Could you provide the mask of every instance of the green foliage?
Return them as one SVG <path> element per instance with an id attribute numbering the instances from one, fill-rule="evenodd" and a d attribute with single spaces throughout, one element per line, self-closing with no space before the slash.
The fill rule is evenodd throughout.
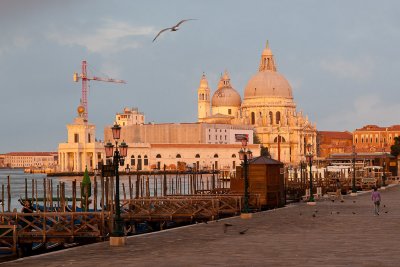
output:
<path id="1" fill-rule="evenodd" d="M 87 166 L 85 169 L 84 175 L 82 180 L 81 191 L 81 195 L 85 197 L 89 197 L 91 196 L 91 181 L 88 173 Z M 87 196 L 86 195 L 87 193 Z"/>
<path id="2" fill-rule="evenodd" d="M 394 145 L 391 146 L 391 154 L 396 157 L 400 154 L 400 137 L 395 137 L 394 140 L 395 141 Z"/>
<path id="3" fill-rule="evenodd" d="M 265 156 L 270 158 L 271 156 L 269 152 L 268 148 L 267 148 L 263 146 L 261 146 L 260 153 L 261 156 Z"/>
<path id="4" fill-rule="evenodd" d="M 256 133 L 253 132 L 253 143 L 256 144 L 261 144 L 261 142 L 259 138 L 256 134 Z"/>

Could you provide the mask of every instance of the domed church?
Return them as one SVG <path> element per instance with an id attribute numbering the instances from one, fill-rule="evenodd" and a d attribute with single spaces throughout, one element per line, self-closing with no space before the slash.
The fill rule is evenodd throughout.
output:
<path id="1" fill-rule="evenodd" d="M 312 144 L 312 153 L 316 155 L 316 136 L 317 134 L 316 125 L 311 123 L 306 116 L 296 110 L 296 105 L 293 98 L 292 89 L 289 83 L 283 75 L 278 72 L 272 52 L 267 42 L 266 46 L 262 53 L 258 71 L 255 75 L 250 78 L 244 90 L 244 94 L 243 100 L 238 92 L 233 87 L 227 70 L 221 77 L 218 86 L 210 100 L 210 89 L 205 74 L 202 76 L 198 90 L 198 121 L 206 123 L 218 123 L 242 125 L 249 125 L 254 127 L 254 130 L 261 144 L 268 149 L 272 157 L 281 161 L 287 164 L 298 164 L 301 160 L 305 160 L 306 148 L 308 144 Z"/>

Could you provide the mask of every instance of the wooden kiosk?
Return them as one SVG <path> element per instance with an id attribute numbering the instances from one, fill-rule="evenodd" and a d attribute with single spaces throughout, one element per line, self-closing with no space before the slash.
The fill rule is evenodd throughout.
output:
<path id="1" fill-rule="evenodd" d="M 250 207 L 256 206 L 256 196 L 259 195 L 259 205 L 264 209 L 276 208 L 285 205 L 286 201 L 284 183 L 284 174 L 283 170 L 284 166 L 282 162 L 270 158 L 265 156 L 260 156 L 249 161 L 248 171 L 249 187 L 249 192 L 250 196 L 249 203 Z M 230 180 L 230 190 L 235 193 L 244 194 L 244 187 L 243 166 L 236 166 L 236 176 Z"/>

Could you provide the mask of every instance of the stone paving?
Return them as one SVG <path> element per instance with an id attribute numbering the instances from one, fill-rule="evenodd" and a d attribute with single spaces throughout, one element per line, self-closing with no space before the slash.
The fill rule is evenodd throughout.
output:
<path id="1" fill-rule="evenodd" d="M 381 190 L 382 198 L 381 212 L 379 216 L 373 216 L 373 206 L 369 192 L 355 197 L 345 196 L 343 201 L 319 200 L 316 206 L 309 206 L 304 203 L 299 203 L 280 209 L 254 214 L 252 219 L 245 220 L 238 217 L 143 235 L 128 238 L 128 244 L 124 247 L 110 247 L 108 242 L 99 243 L 17 260 L 12 262 L 2 263 L 7 266 L 151 266 L 319 266 L 400 266 L 400 238 L 398 229 L 400 221 L 400 185 Z M 229 223 L 233 226 L 224 226 Z"/>

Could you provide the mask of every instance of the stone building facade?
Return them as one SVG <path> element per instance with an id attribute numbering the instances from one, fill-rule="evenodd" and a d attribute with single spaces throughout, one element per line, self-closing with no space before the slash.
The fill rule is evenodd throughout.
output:
<path id="1" fill-rule="evenodd" d="M 353 134 L 347 131 L 342 132 L 338 131 L 318 131 L 317 138 L 317 145 L 318 157 L 324 159 L 329 158 L 331 154 L 346 153 L 352 153 L 353 139 Z"/>
<path id="2" fill-rule="evenodd" d="M 248 82 L 244 90 L 244 96 L 242 100 L 239 94 L 233 87 L 230 80 L 229 74 L 226 71 L 221 77 L 217 89 L 210 99 L 210 89 L 204 73 L 201 79 L 199 87 L 197 91 L 198 101 L 198 121 L 210 123 L 224 123 L 232 125 L 245 125 L 252 126 L 256 134 L 262 145 L 268 149 L 272 157 L 288 164 L 297 164 L 305 158 L 306 148 L 307 144 L 312 144 L 312 153 L 316 154 L 316 125 L 309 121 L 308 117 L 297 111 L 290 84 L 282 74 L 278 73 L 273 54 L 268 44 L 262 53 L 258 71 Z"/>
<path id="3" fill-rule="evenodd" d="M 249 126 L 201 123 L 164 123 L 158 124 L 130 125 L 121 127 L 121 136 L 120 140 L 126 142 L 128 146 L 128 154 L 125 162 L 134 170 L 142 170 L 163 169 L 164 164 L 167 169 L 176 169 L 183 166 L 200 169 L 222 169 L 228 171 L 234 171 L 239 162 L 238 153 L 241 148 L 241 139 L 246 137 L 249 141 L 248 148 L 253 151 L 254 156 L 260 155 L 260 145 L 253 143 L 253 127 Z M 111 125 L 104 128 L 104 141 L 113 140 L 111 129 Z"/>
<path id="4" fill-rule="evenodd" d="M 60 143 L 58 147 L 59 166 L 61 172 L 83 172 L 87 166 L 89 171 L 91 171 L 97 167 L 98 163 L 105 160 L 105 156 L 104 143 L 96 141 L 96 126 L 86 121 L 83 116 L 83 111 L 82 107 L 78 107 L 78 116 L 74 119 L 74 123 L 66 125 L 68 134 L 66 143 Z"/>
<path id="5" fill-rule="evenodd" d="M 353 134 L 353 141 L 357 152 L 390 152 L 391 147 L 394 143 L 394 138 L 400 136 L 400 125 L 394 125 L 387 127 L 382 127 L 375 125 L 367 125 L 359 129 L 356 129 Z"/>
<path id="6" fill-rule="evenodd" d="M 117 113 L 115 117 L 115 122 L 119 125 L 123 126 L 132 125 L 140 125 L 145 123 L 145 116 L 143 112 L 139 112 L 138 108 L 124 108 L 123 112 L 121 113 Z"/>
<path id="7" fill-rule="evenodd" d="M 15 168 L 42 168 L 47 169 L 45 168 L 54 169 L 57 165 L 57 152 L 10 152 L 5 154 L 4 155 L 4 167 Z"/>

